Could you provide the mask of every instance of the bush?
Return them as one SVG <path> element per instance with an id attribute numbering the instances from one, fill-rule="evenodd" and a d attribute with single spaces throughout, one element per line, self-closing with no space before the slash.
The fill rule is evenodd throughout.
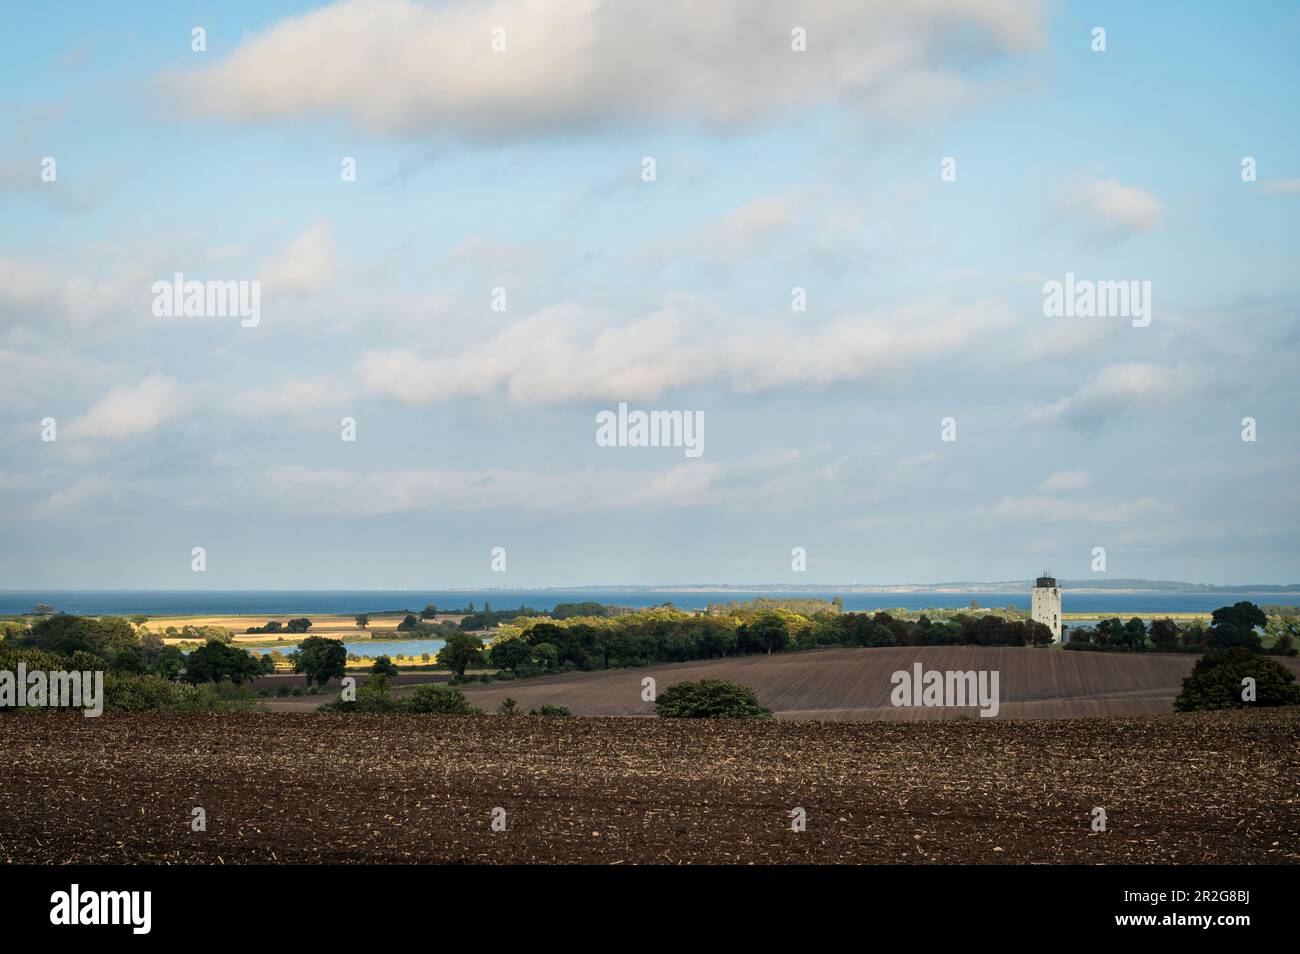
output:
<path id="1" fill-rule="evenodd" d="M 404 711 L 422 714 L 461 715 L 483 715 L 483 710 L 470 704 L 462 692 L 452 687 L 426 684 L 418 686 L 404 704 Z"/>
<path id="2" fill-rule="evenodd" d="M 104 711 L 126 712 L 147 711 L 198 712 L 236 711 L 249 708 L 256 697 L 252 690 L 227 681 L 195 685 L 171 681 L 157 675 L 107 672 L 104 679 Z"/>
<path id="3" fill-rule="evenodd" d="M 1186 711 L 1300 704 L 1300 686 L 1296 685 L 1295 676 L 1285 667 L 1274 660 L 1240 647 L 1208 652 L 1197 661 L 1191 673 L 1183 682 L 1183 690 L 1173 703 L 1177 711 Z M 1242 701 L 1243 679 L 1248 677 L 1255 679 L 1257 699 L 1253 702 Z"/>
<path id="4" fill-rule="evenodd" d="M 571 711 L 567 707 L 560 705 L 544 704 L 538 709 L 530 710 L 529 715 L 534 716 L 563 717 L 568 717 L 572 715 Z"/>
<path id="5" fill-rule="evenodd" d="M 402 704 L 390 695 L 388 677 L 382 674 L 374 674 L 357 690 L 355 701 L 345 701 L 341 700 L 321 706 L 318 711 L 327 712 L 393 713 L 402 711 Z"/>
<path id="6" fill-rule="evenodd" d="M 387 655 L 380 655 L 375 659 L 371 668 L 372 673 L 378 675 L 382 675 L 386 677 L 396 677 L 399 673 L 399 669 Z"/>
<path id="7" fill-rule="evenodd" d="M 764 719 L 772 717 L 771 710 L 760 707 L 755 691 L 747 687 L 721 680 L 703 680 L 698 682 L 682 682 L 670 687 L 658 696 L 656 706 L 658 715 L 663 718 L 715 718 Z"/>

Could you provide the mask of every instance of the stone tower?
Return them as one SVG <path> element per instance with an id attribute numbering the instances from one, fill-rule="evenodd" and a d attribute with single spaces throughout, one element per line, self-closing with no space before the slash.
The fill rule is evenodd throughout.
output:
<path id="1" fill-rule="evenodd" d="M 1033 620 L 1044 624 L 1052 631 L 1055 642 L 1060 642 L 1062 637 L 1061 618 L 1061 592 L 1054 577 L 1048 576 L 1040 576 L 1036 580 L 1031 593 L 1031 615 Z"/>

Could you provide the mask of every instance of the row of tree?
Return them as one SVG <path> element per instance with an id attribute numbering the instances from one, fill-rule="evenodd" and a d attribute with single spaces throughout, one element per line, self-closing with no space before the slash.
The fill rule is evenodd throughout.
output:
<path id="1" fill-rule="evenodd" d="M 695 615 L 667 607 L 624 616 L 564 620 L 535 618 L 516 621 L 516 625 L 506 627 L 487 653 L 491 666 L 518 674 L 560 670 L 594 670 L 825 647 L 923 645 L 1043 646 L 1052 643 L 1052 632 L 1043 624 L 990 615 L 974 616 L 959 615 L 945 621 L 899 619 L 885 612 L 844 614 L 835 610 L 818 611 L 809 616 L 782 610 L 729 614 Z"/>
<path id="2" fill-rule="evenodd" d="M 1094 627 L 1075 627 L 1067 630 L 1065 648 L 1072 650 L 1195 652 L 1240 648 L 1256 652 L 1264 651 L 1280 655 L 1296 655 L 1295 641 L 1300 635 L 1300 620 L 1293 616 L 1268 617 L 1256 604 L 1246 601 L 1214 610 L 1208 627 L 1197 620 L 1180 626 L 1170 618 L 1156 619 L 1149 624 L 1136 617 L 1124 622 L 1117 618 L 1099 621 Z M 1271 637 L 1271 645 L 1265 650 L 1261 633 Z"/>

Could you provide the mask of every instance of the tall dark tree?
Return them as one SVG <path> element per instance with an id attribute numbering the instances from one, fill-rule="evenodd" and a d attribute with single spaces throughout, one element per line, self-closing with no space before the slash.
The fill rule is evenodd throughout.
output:
<path id="1" fill-rule="evenodd" d="M 238 684 L 264 673 L 263 659 L 251 653 L 225 644 L 217 640 L 209 640 L 206 644 L 189 652 L 184 659 L 184 680 L 191 683 L 218 682 L 227 679 Z"/>
<path id="2" fill-rule="evenodd" d="M 347 652 L 343 643 L 338 640 L 314 636 L 306 637 L 296 650 L 289 655 L 294 671 L 305 674 L 309 683 L 326 684 L 330 679 L 343 677 L 346 670 Z"/>
<path id="3" fill-rule="evenodd" d="M 1265 627 L 1268 618 L 1259 607 L 1249 601 L 1240 601 L 1232 606 L 1216 609 L 1213 613 L 1208 643 L 1211 648 L 1222 649 L 1237 647 L 1254 650 L 1260 649 L 1260 638 L 1255 631 L 1257 627 Z"/>

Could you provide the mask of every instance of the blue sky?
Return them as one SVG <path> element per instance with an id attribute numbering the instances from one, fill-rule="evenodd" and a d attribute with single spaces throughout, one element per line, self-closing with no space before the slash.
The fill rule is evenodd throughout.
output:
<path id="1" fill-rule="evenodd" d="M 1051 4 L 998 2 L 637 4 L 514 0 L 485 4 L 355 0 L 343 3 L 45 4 L 4 15 L 0 30 L 0 587 L 451 587 L 693 582 L 915 582 L 1093 575 L 1093 548 L 1106 548 L 1106 574 L 1226 583 L 1300 581 L 1296 398 L 1299 8 L 1292 4 Z M 703 413 L 706 452 L 690 460 L 677 448 L 597 447 L 594 416 L 618 405 Z M 262 320 L 154 317 L 151 285 L 178 272 L 202 281 L 260 281 Z M 1153 319 L 1045 317 L 1042 285 L 1070 273 L 1097 281 L 1151 281 Z M 342 417 L 356 418 L 358 440 L 340 440 Z M 793 287 L 806 288 L 808 311 L 790 310 Z M 207 571 L 191 571 L 192 547 L 207 549 Z M 791 548 L 806 548 L 807 572 L 791 570 Z M 491 548 L 506 548 L 507 571 L 492 572 Z M 942 418 L 956 418 L 957 441 L 941 441 Z M 356 159 L 356 182 L 339 176 L 343 157 Z M 791 50 L 792 28 L 806 29 L 806 51 Z M 941 180 L 943 158 L 956 159 L 957 181 Z M 1240 439 L 1245 416 L 1256 419 L 1257 440 Z M 1096 26 L 1106 29 L 1106 52 L 1090 49 Z M 489 307 L 496 287 L 507 291 L 507 311 Z M 193 28 L 206 30 L 206 51 L 191 50 Z M 42 419 L 56 420 L 57 440 L 42 440 Z"/>

